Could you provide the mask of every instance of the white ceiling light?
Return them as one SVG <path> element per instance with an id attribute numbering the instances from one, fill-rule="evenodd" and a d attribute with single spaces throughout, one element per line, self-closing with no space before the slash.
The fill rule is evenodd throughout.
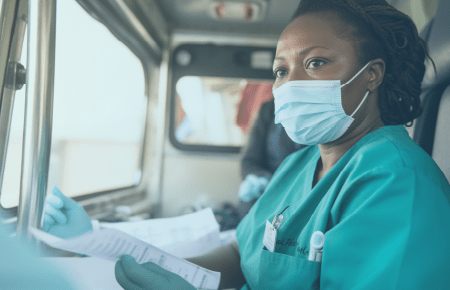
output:
<path id="1" fill-rule="evenodd" d="M 211 17 L 218 20 L 238 22 L 254 22 L 261 21 L 265 17 L 267 8 L 267 3 L 264 1 L 237 1 L 230 0 L 226 1 L 212 1 L 209 5 L 209 12 Z"/>

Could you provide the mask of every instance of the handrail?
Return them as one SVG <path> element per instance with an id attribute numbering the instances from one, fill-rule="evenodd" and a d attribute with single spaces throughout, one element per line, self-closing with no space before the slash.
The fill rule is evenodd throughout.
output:
<path id="1" fill-rule="evenodd" d="M 20 196 L 18 216 L 18 227 L 17 232 L 19 236 L 31 238 L 29 227 L 40 227 L 43 213 L 44 201 L 47 189 L 51 141 L 54 76 L 55 50 L 56 4 L 56 0 L 29 0 L 28 15 L 28 41 L 27 70 L 27 84 L 25 108 L 25 121 L 20 190 Z"/>
<path id="2" fill-rule="evenodd" d="M 8 65 L 9 51 L 12 40 L 13 30 L 13 23 L 16 12 L 17 2 L 15 1 L 2 1 L 0 20 L 0 47 L 2 47 L 2 52 L 0 55 L 0 86 L 3 90 L 0 89 L 0 162 L 0 193 L 1 191 L 3 178 L 6 162 L 6 157 L 11 119 L 14 94 L 14 90 L 9 89 L 6 85 L 8 73 L 11 74 L 11 69 L 8 69 Z"/>

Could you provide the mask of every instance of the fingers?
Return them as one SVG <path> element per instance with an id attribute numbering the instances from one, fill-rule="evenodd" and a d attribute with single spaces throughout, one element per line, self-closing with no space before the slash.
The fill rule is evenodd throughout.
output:
<path id="1" fill-rule="evenodd" d="M 254 174 L 251 174 L 247 175 L 246 179 L 249 183 L 253 184 L 257 184 L 259 182 L 259 178 L 255 175 Z"/>
<path id="2" fill-rule="evenodd" d="M 53 195 L 60 197 L 64 196 L 63 195 L 61 191 L 59 190 L 57 186 L 53 184 L 51 187 L 51 191 Z"/>
<path id="3" fill-rule="evenodd" d="M 260 177 L 259 180 L 260 185 L 264 187 L 265 187 L 267 186 L 269 181 L 268 180 L 268 179 L 264 177 Z"/>
<path id="4" fill-rule="evenodd" d="M 74 200 L 64 195 L 59 189 L 56 185 L 52 185 L 51 188 L 52 194 L 58 197 L 62 200 L 63 203 L 65 208 L 72 209 L 80 205 L 74 201 Z"/>
<path id="5" fill-rule="evenodd" d="M 47 203 L 45 205 L 45 213 L 44 222 L 45 222 L 49 219 L 45 220 L 47 216 L 51 216 L 54 220 L 56 223 L 65 224 L 66 224 L 68 220 L 64 213 L 59 209 L 54 208 L 51 204 Z"/>
<path id="6" fill-rule="evenodd" d="M 145 263 L 146 267 L 137 263 L 134 258 L 128 255 L 123 255 L 120 260 L 122 264 L 124 272 L 128 279 L 137 285 L 145 289 L 162 288 L 166 287 L 170 285 L 170 281 L 165 275 L 167 271 L 156 265 L 152 263 Z M 155 266 L 147 265 L 149 264 L 153 264 Z M 158 274 L 163 272 L 163 275 Z M 153 271 L 154 268 L 157 271 Z M 156 266 L 157 268 L 153 267 Z"/>
<path id="7" fill-rule="evenodd" d="M 121 260 L 125 274 L 130 280 L 139 285 L 141 285 L 141 280 L 147 275 L 148 275 L 147 271 L 139 264 L 136 262 L 134 258 L 128 255 L 123 255 L 120 260 Z"/>
<path id="8" fill-rule="evenodd" d="M 52 217 L 52 216 L 46 214 L 44 217 L 44 228 L 43 230 L 47 232 L 49 231 L 50 227 L 56 223 L 56 222 Z"/>
<path id="9" fill-rule="evenodd" d="M 141 266 L 148 270 L 161 276 L 161 280 L 166 280 L 170 285 L 170 280 L 168 276 L 172 275 L 173 273 L 168 271 L 154 263 L 150 262 L 146 262 L 148 263 L 141 264 Z"/>
<path id="10" fill-rule="evenodd" d="M 63 207 L 64 205 L 64 204 L 61 198 L 52 194 L 46 197 L 46 204 L 50 204 L 53 207 L 59 209 Z"/>
<path id="11" fill-rule="evenodd" d="M 116 263 L 115 268 L 115 277 L 117 282 L 126 290 L 141 290 L 144 289 L 137 285 L 133 282 L 129 280 L 125 273 L 125 270 L 121 260 L 120 260 Z"/>

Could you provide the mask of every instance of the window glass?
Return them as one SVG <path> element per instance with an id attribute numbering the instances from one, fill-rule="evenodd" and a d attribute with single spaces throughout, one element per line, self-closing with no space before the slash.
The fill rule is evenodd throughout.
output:
<path id="1" fill-rule="evenodd" d="M 144 94 L 145 85 L 142 65 L 138 58 L 121 42 L 114 37 L 106 27 L 93 18 L 75 1 L 59 1 L 57 7 L 55 65 L 55 78 L 53 116 L 52 143 L 48 186 L 55 184 L 67 195 L 72 197 L 134 185 L 140 182 L 140 161 L 142 157 L 141 146 L 143 138 L 147 104 L 147 100 Z M 17 206 L 19 197 L 20 171 L 24 101 L 25 86 L 16 95 L 3 189 L 1 196 L 1 205 L 6 208 Z"/>
<path id="2" fill-rule="evenodd" d="M 21 168 L 23 137 L 25 102 L 26 84 L 20 89 L 15 92 L 14 103 L 8 143 L 5 167 L 1 191 L 0 200 L 1 206 L 4 208 L 11 208 L 17 206 L 19 202 L 20 186 Z M 21 52 L 20 63 L 26 67 L 27 53 L 27 31 L 25 31 L 24 39 Z"/>
<path id="3" fill-rule="evenodd" d="M 114 37 L 106 27 L 87 14 L 76 1 L 59 1 L 57 7 L 56 53 L 55 66 L 55 82 L 53 116 L 52 151 L 50 161 L 49 184 L 57 184 L 64 193 L 70 196 L 77 196 L 95 192 L 130 186 L 139 182 L 140 174 L 139 162 L 142 153 L 140 149 L 144 131 L 147 99 L 144 94 L 144 75 L 142 65 L 137 57 L 121 42 Z"/>
<path id="4" fill-rule="evenodd" d="M 232 78 L 186 76 L 179 79 L 176 84 L 176 97 L 174 121 L 175 128 L 174 132 L 176 141 L 182 144 L 189 145 L 236 146 L 243 146 L 246 142 L 249 131 L 261 104 L 272 99 L 272 81 L 249 80 Z"/>

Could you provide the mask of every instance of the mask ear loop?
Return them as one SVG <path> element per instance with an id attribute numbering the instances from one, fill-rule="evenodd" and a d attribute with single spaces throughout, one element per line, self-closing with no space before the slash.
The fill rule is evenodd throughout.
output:
<path id="1" fill-rule="evenodd" d="M 362 101 L 360 103 L 356 109 L 350 116 L 351 117 L 353 117 L 355 114 L 359 109 L 362 105 L 369 94 L 370 93 L 368 90 L 364 97 Z"/>
<path id="2" fill-rule="evenodd" d="M 352 77 L 349 81 L 339 87 L 341 88 L 350 83 L 362 73 L 371 63 L 371 61 L 367 63 L 357 74 Z M 367 92 L 363 99 L 360 103 L 356 109 L 350 116 L 351 117 L 355 116 L 354 115 L 359 109 L 364 102 L 367 97 L 368 96 L 370 92 L 368 90 Z"/>
<path id="3" fill-rule="evenodd" d="M 371 62 L 371 61 L 369 62 L 354 76 L 347 82 L 339 87 L 341 87 L 341 88 L 350 83 L 356 78 L 368 67 Z"/>

